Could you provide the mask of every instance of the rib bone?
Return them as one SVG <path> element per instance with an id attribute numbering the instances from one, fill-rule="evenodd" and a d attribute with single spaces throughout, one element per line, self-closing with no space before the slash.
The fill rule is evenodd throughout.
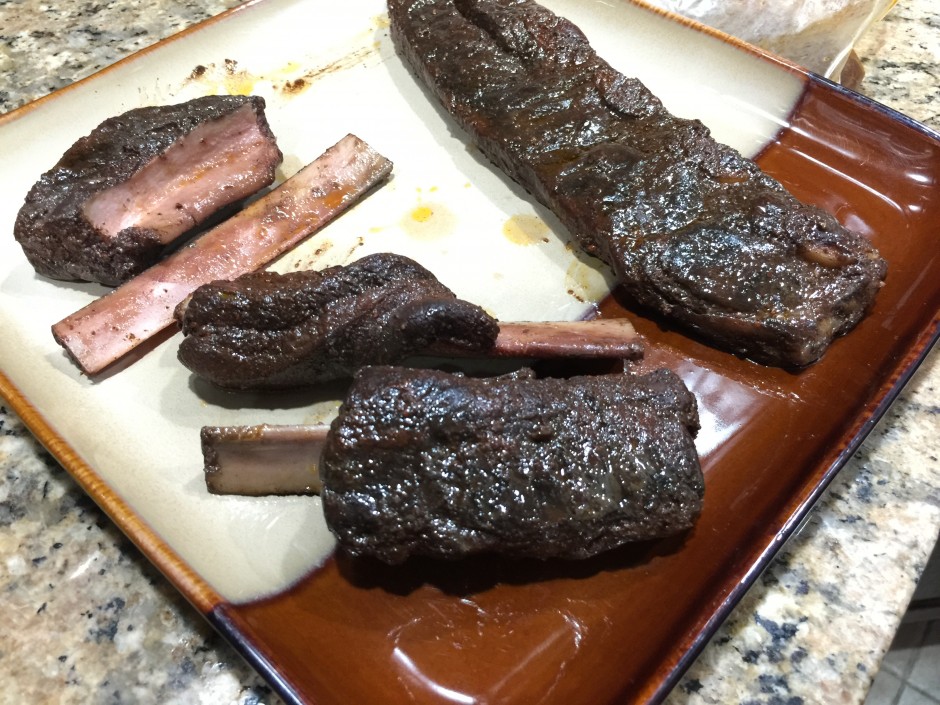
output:
<path id="1" fill-rule="evenodd" d="M 202 427 L 201 440 L 205 466 L 205 482 L 210 493 L 255 496 L 268 495 L 319 494 L 322 487 L 319 475 L 319 458 L 327 436 L 328 426 L 304 425 L 280 426 L 264 424 L 255 426 Z"/>
<path id="2" fill-rule="evenodd" d="M 643 356 L 644 348 L 643 341 L 627 318 L 612 318 L 586 321 L 554 322 L 500 322 L 498 338 L 489 353 L 496 357 L 550 358 L 579 357 L 585 358 L 638 359 Z"/>

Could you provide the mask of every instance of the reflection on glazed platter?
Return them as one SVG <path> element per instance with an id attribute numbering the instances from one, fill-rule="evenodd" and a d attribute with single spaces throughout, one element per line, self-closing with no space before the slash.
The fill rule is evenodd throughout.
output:
<path id="1" fill-rule="evenodd" d="M 166 44 L 144 59 L 109 72 L 107 81 L 70 91 L 6 124 L 1 137 L 7 159 L 0 216 L 8 233 L 25 191 L 73 142 L 105 118 L 141 105 L 177 102 L 208 93 L 253 93 L 266 97 L 270 123 L 285 156 L 279 177 L 289 176 L 348 131 L 357 134 L 395 162 L 393 180 L 273 266 L 280 271 L 345 263 L 371 252 L 394 251 L 417 259 L 460 296 L 478 303 L 502 320 L 576 319 L 585 315 L 609 292 L 611 277 L 601 263 L 579 253 L 550 214 L 491 166 L 427 97 L 391 48 L 383 4 L 370 0 L 341 3 L 311 23 L 304 3 L 273 0 L 246 9 L 184 41 Z M 284 588 L 322 561 L 334 546 L 314 498 L 249 499 L 205 494 L 197 430 L 203 425 L 322 422 L 336 412 L 335 398 L 229 396 L 194 381 L 175 359 L 177 338 L 168 339 L 136 362 L 94 381 L 83 377 L 51 339 L 48 326 L 89 302 L 104 290 L 94 285 L 54 282 L 36 277 L 11 238 L 4 238 L 0 268 L 3 337 L 0 348 L 5 373 L 90 466 L 213 588 L 230 601 L 244 601 Z M 669 26 L 683 38 L 670 44 L 658 40 L 668 20 L 630 5 L 553 0 L 545 5 L 575 21 L 616 68 L 645 80 L 675 114 L 701 117 L 721 139 L 752 155 L 772 137 L 801 89 L 799 79 L 760 62 L 732 72 L 738 50 L 687 28 Z M 720 61 L 694 73 L 677 67 L 698 50 Z M 707 424 L 701 442 L 711 446 L 718 440 Z"/>

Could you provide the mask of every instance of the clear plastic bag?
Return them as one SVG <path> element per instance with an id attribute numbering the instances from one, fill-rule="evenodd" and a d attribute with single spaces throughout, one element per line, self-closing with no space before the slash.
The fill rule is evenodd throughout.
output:
<path id="1" fill-rule="evenodd" d="M 698 21 L 775 53 L 823 76 L 838 80 L 857 40 L 872 25 L 883 17 L 898 0 L 645 0 L 650 4 Z"/>

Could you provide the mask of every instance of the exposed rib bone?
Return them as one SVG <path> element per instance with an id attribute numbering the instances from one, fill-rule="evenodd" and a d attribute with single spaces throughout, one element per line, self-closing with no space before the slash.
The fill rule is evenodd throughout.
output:
<path id="1" fill-rule="evenodd" d="M 278 426 L 263 424 L 255 426 L 203 427 L 201 434 L 206 486 L 210 493 L 254 496 L 269 495 L 304 495 L 319 494 L 322 487 L 318 470 L 319 458 L 327 437 L 328 425 L 300 425 Z"/>
<path id="2" fill-rule="evenodd" d="M 643 357 L 644 347 L 643 341 L 627 318 L 584 321 L 558 322 L 500 322 L 498 336 L 488 354 L 495 357 L 556 358 L 568 357 L 637 359 Z"/>

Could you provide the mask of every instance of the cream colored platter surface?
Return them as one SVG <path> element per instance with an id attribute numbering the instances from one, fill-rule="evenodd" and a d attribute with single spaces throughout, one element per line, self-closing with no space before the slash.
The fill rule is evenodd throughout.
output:
<path id="1" fill-rule="evenodd" d="M 358 135 L 396 163 L 391 181 L 273 266 L 277 269 L 316 268 L 350 261 L 371 252 L 389 250 L 416 258 L 461 296 L 481 304 L 502 320 L 574 319 L 589 314 L 610 289 L 610 274 L 595 260 L 578 254 L 554 219 L 487 163 L 422 91 L 391 48 L 383 3 L 365 0 L 334 4 L 272 0 L 252 3 L 134 57 L 52 97 L 6 116 L 0 126 L 0 147 L 5 155 L 0 223 L 8 235 L 27 189 L 76 140 L 105 118 L 138 106 L 175 102 L 209 93 L 252 93 L 266 97 L 268 117 L 285 157 L 278 178 L 287 177 L 349 131 Z M 234 398 L 199 384 L 175 360 L 176 337 L 92 380 L 82 376 L 49 335 L 49 326 L 106 291 L 100 286 L 49 281 L 34 273 L 10 235 L 0 241 L 0 364 L 7 379 L 109 490 L 223 598 L 238 602 L 284 589 L 324 559 L 333 546 L 314 498 L 283 498 L 264 501 L 210 497 L 203 486 L 198 431 L 205 424 L 317 422 L 330 419 L 338 401 L 305 395 Z M 741 62 L 741 50 L 626 2 L 594 3 L 554 0 L 545 4 L 579 24 L 602 54 L 624 72 L 641 77 L 677 114 L 701 117 L 721 139 L 752 155 L 771 138 L 799 95 L 800 80 L 763 61 Z M 709 60 L 692 62 L 700 71 L 683 68 L 696 52 Z"/>

